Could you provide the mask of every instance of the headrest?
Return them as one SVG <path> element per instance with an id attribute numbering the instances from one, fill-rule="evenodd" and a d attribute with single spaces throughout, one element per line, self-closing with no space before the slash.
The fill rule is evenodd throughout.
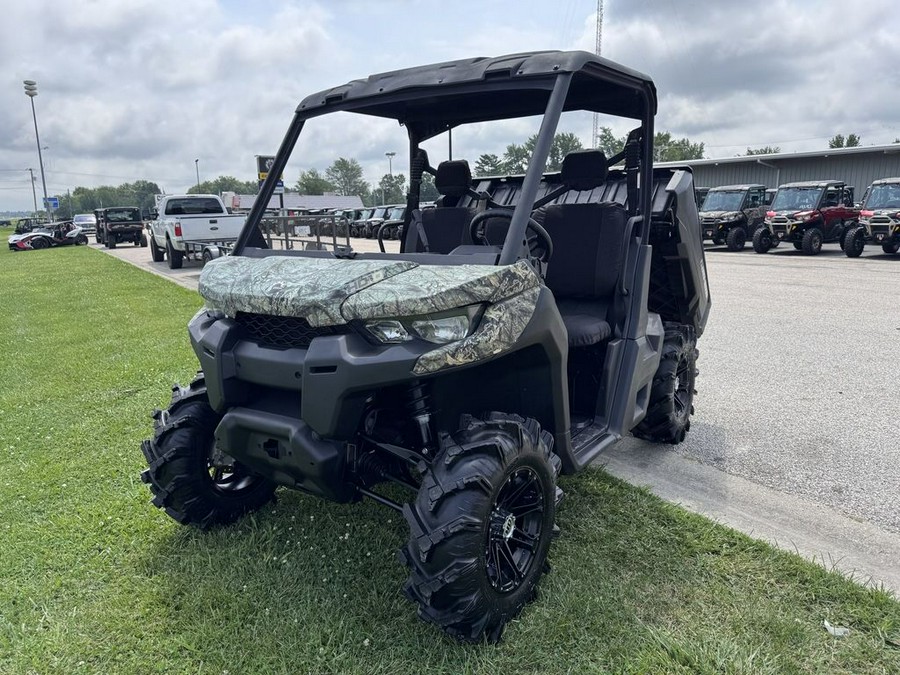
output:
<path id="1" fill-rule="evenodd" d="M 593 149 L 569 152 L 563 160 L 561 171 L 562 183 L 575 190 L 591 190 L 603 184 L 606 179 L 608 171 L 608 161 L 603 151 Z"/>
<path id="2" fill-rule="evenodd" d="M 467 160 L 448 160 L 440 163 L 437 168 L 435 179 L 435 186 L 440 194 L 447 196 L 461 196 L 466 195 L 471 186 L 472 175 Z"/>

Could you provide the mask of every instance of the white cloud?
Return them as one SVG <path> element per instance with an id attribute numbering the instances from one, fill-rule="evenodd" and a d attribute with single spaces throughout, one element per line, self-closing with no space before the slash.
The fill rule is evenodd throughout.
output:
<path id="1" fill-rule="evenodd" d="M 436 0 L 331 1 L 283 0 L 265 4 L 218 0 L 77 0 L 66 3 L 37 0 L 5 3 L 0 16 L 0 169 L 37 167 L 33 125 L 21 81 L 30 78 L 39 82 L 40 94 L 34 102 L 49 164 L 48 187 L 53 190 L 147 178 L 173 192 L 194 182 L 194 158 L 199 158 L 201 178 L 227 174 L 250 180 L 254 175 L 253 155 L 275 152 L 299 100 L 313 92 L 373 73 L 442 60 L 541 49 L 594 47 L 594 0 L 521 0 L 511 12 L 507 3 L 460 2 L 451 7 Z M 833 133 L 859 133 L 864 143 L 889 142 L 900 134 L 896 92 L 900 90 L 900 17 L 888 0 L 859 3 L 776 0 L 772 3 L 615 0 L 606 3 L 604 55 L 653 76 L 661 96 L 656 128 L 707 143 L 707 155 L 728 156 L 765 143 L 796 151 L 821 147 Z M 405 132 L 390 121 L 339 118 L 311 122 L 286 176 L 291 183 L 304 168 L 325 169 L 337 155 L 357 157 L 371 182 L 387 171 L 385 151 L 395 151 L 394 170 L 406 172 Z M 537 128 L 533 121 L 473 126 L 454 133 L 454 155 L 475 161 L 484 151 L 500 154 L 509 142 L 522 141 Z M 12 172 L 0 172 L 0 189 L 1 209 L 30 207 L 28 182 Z M 589 142 L 590 116 L 574 115 L 566 126 Z M 447 154 L 445 138 L 430 143 L 437 161 Z M 617 134 L 626 132 L 629 122 L 612 123 Z"/>

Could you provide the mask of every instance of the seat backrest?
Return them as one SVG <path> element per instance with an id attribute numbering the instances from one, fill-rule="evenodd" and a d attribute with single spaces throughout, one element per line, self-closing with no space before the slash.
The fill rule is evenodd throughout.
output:
<path id="1" fill-rule="evenodd" d="M 420 218 L 421 226 L 426 235 L 429 252 L 446 254 L 461 245 L 472 243 L 468 233 L 468 226 L 475 214 L 474 209 L 456 206 L 460 198 L 468 194 L 472 180 L 470 168 L 466 160 L 442 161 L 437 168 L 435 178 L 435 186 L 442 196 L 437 203 L 436 208 L 424 209 L 416 214 L 406 233 L 404 250 L 421 252 L 425 250 L 425 244 L 420 236 L 415 218 Z"/>
<path id="2" fill-rule="evenodd" d="M 542 223 L 553 241 L 554 253 L 548 265 L 545 283 L 557 298 L 577 298 L 592 299 L 611 298 L 622 270 L 623 262 L 623 242 L 627 221 L 627 215 L 623 205 L 608 203 L 560 204 L 545 207 Z"/>

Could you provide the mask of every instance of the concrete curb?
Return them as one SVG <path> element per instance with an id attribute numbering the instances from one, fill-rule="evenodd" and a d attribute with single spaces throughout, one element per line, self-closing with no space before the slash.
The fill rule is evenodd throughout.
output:
<path id="1" fill-rule="evenodd" d="M 596 462 L 614 476 L 634 485 L 647 487 L 656 495 L 691 511 L 837 571 L 859 583 L 891 591 L 900 596 L 900 535 L 892 534 L 870 523 L 854 520 L 831 509 L 796 496 L 785 494 L 705 465 L 661 447 L 630 447 L 632 443 L 622 442 Z"/>

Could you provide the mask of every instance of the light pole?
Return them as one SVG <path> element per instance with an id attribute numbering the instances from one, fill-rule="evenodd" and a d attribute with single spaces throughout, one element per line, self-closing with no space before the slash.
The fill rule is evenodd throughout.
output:
<path id="1" fill-rule="evenodd" d="M 48 200 L 42 157 L 41 146 L 40 142 L 34 102 L 34 97 L 38 94 L 36 81 L 32 80 L 23 80 L 25 94 L 31 99 L 31 104 L 35 129 L 37 146 L 39 155 L 39 160 L 42 182 L 44 202 L 45 209 L 48 213 L 48 217 L 52 220 L 52 214 Z"/>
<path id="2" fill-rule="evenodd" d="M 199 188 L 200 184 L 199 169 L 199 158 L 195 159 L 195 165 L 196 175 L 197 187 Z"/>
<path id="3" fill-rule="evenodd" d="M 396 152 L 390 151 L 385 153 L 389 160 L 389 174 L 392 179 L 392 159 L 396 154 Z"/>
<path id="4" fill-rule="evenodd" d="M 393 195 L 393 186 L 392 163 L 392 159 L 396 154 L 397 152 L 389 151 L 384 154 L 388 157 L 389 163 L 389 170 L 390 184 L 392 191 Z M 383 202 L 387 203 L 386 202 L 386 196 L 383 189 Z"/>

